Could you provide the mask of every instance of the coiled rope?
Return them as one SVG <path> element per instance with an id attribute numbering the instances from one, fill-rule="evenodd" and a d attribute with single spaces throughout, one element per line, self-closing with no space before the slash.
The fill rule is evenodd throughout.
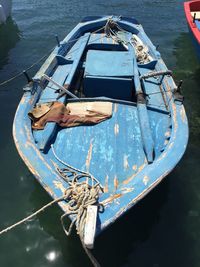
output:
<path id="1" fill-rule="evenodd" d="M 32 214 L 28 216 L 14 224 L 0 231 L 0 235 L 1 235 L 11 230 L 31 219 L 48 208 L 49 207 L 56 203 L 57 203 L 64 200 L 69 197 L 68 196 L 69 192 L 66 192 L 62 195 L 64 196 L 59 197 L 48 203 L 38 210 Z"/>
<path id="2" fill-rule="evenodd" d="M 64 231 L 67 236 L 69 236 L 75 223 L 76 225 L 76 231 L 80 238 L 83 247 L 85 251 L 92 263 L 96 267 L 100 267 L 100 265 L 89 249 L 85 245 L 83 240 L 84 236 L 84 232 L 87 212 L 87 207 L 90 205 L 97 205 L 99 209 L 99 212 L 103 212 L 103 207 L 98 201 L 100 192 L 103 192 L 103 188 L 97 179 L 92 175 L 88 172 L 82 171 L 68 164 L 59 158 L 54 149 L 54 145 L 51 145 L 51 149 L 54 156 L 57 160 L 66 167 L 62 169 L 58 168 L 57 169 L 58 174 L 69 184 L 69 186 L 66 191 L 68 192 L 66 200 L 68 204 L 69 211 L 62 215 L 60 219 L 61 219 L 61 223 Z M 64 222 L 64 218 L 70 215 L 74 216 L 74 219 L 69 226 L 68 231 L 65 227 Z"/>
<path id="3" fill-rule="evenodd" d="M 96 267 L 100 267 L 100 265 L 91 252 L 84 244 L 84 232 L 86 220 L 87 212 L 87 207 L 90 205 L 96 205 L 100 206 L 98 203 L 99 194 L 101 190 L 99 183 L 95 183 L 94 185 L 90 185 L 88 178 L 92 179 L 92 184 L 94 181 L 91 176 L 86 176 L 82 174 L 78 174 L 75 172 L 67 168 L 63 169 L 57 169 L 59 173 L 63 178 L 70 185 L 67 190 L 67 196 L 66 200 L 68 204 L 69 211 L 62 215 L 60 219 L 61 219 L 61 223 L 64 231 L 67 236 L 69 236 L 74 225 L 76 224 L 76 231 L 80 238 L 83 247 L 85 251 L 92 263 Z M 70 215 L 74 216 L 74 220 L 72 220 L 68 230 L 65 228 L 64 219 L 67 215 L 67 217 Z M 81 182 L 79 181 L 83 178 L 86 178 Z M 70 175 L 72 178 L 70 179 Z"/>
<path id="4" fill-rule="evenodd" d="M 86 220 L 87 210 L 88 205 L 97 205 L 99 208 L 99 212 L 103 212 L 103 206 L 98 203 L 99 196 L 100 192 L 103 192 L 103 189 L 97 179 L 93 177 L 90 173 L 84 172 L 72 166 L 67 164 L 61 160 L 59 158 L 56 154 L 52 144 L 52 151 L 56 159 L 67 167 L 62 169 L 57 168 L 58 174 L 67 182 L 69 186 L 61 197 L 59 197 L 48 203 L 32 214 L 19 221 L 8 227 L 0 231 L 0 235 L 1 235 L 13 229 L 31 219 L 40 213 L 44 211 L 49 207 L 61 201 L 66 201 L 68 205 L 68 211 L 61 216 L 60 218 L 63 229 L 66 235 L 69 236 L 71 233 L 73 227 L 76 223 L 76 230 L 81 242 L 84 249 L 90 260 L 95 267 L 100 267 L 100 265 L 91 252 L 84 244 L 84 232 Z M 74 217 L 67 231 L 64 221 L 65 217 L 70 215 Z"/>

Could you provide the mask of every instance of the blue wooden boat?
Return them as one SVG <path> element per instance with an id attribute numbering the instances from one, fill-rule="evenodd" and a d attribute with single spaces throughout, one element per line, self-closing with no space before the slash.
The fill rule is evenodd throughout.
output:
<path id="1" fill-rule="evenodd" d="M 95 237 L 125 213 L 162 181 L 173 169 L 183 156 L 188 140 L 188 123 L 179 86 L 175 85 L 171 72 L 167 68 L 157 50 L 145 33 L 142 27 L 134 18 L 110 16 L 86 17 L 60 43 L 57 37 L 58 44 L 37 73 L 24 89 L 24 94 L 16 112 L 13 128 L 13 133 L 16 146 L 21 157 L 29 169 L 54 200 L 61 197 L 71 188 L 87 182 L 89 190 L 96 188 L 98 193 L 94 201 L 88 201 L 83 210 L 90 204 L 97 207 L 97 217 L 95 223 Z M 40 130 L 34 128 L 39 120 L 48 114 L 55 103 L 72 108 L 82 119 L 85 111 L 89 112 L 90 120 L 94 114 L 101 117 L 100 121 L 77 121 L 72 121 L 76 124 L 63 125 L 63 120 L 50 117 L 45 123 Z M 75 208 L 80 207 L 77 199 L 84 190 L 77 190 L 74 198 L 68 196 L 58 203 L 64 214 L 62 218 L 63 225 L 65 215 L 78 225 L 78 212 L 73 212 Z M 35 112 L 36 122 L 29 116 Z"/>

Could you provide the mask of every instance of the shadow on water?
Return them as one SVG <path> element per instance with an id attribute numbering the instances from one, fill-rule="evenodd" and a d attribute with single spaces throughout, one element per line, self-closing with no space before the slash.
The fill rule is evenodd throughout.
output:
<path id="1" fill-rule="evenodd" d="M 20 39 L 20 33 L 19 29 L 17 25 L 13 20 L 12 18 L 9 18 L 5 24 L 0 25 L 0 68 L 1 70 L 2 66 L 8 63 L 10 49 L 14 48 L 16 44 Z"/>
<path id="2" fill-rule="evenodd" d="M 185 102 L 184 104 L 188 118 L 190 135 L 187 149 L 181 164 L 176 168 L 180 170 L 181 178 L 181 187 L 183 204 L 182 204 L 185 210 L 182 225 L 184 233 L 187 237 L 187 244 L 189 244 L 189 248 L 187 253 L 187 257 L 190 258 L 190 266 L 199 266 L 200 257 L 199 252 L 200 228 L 199 230 L 200 220 L 200 215 L 199 194 L 200 182 L 199 178 L 200 170 L 200 149 L 199 151 L 200 143 L 200 107 L 199 103 L 200 99 L 200 64 L 191 39 L 189 33 L 182 33 L 175 42 L 175 47 L 174 54 L 176 57 L 176 68 L 175 77 L 177 80 L 182 79 L 184 81 L 182 90 L 185 97 Z"/>
<path id="3" fill-rule="evenodd" d="M 123 266 L 130 254 L 133 254 L 140 246 L 144 242 L 149 239 L 152 233 L 152 228 L 159 222 L 163 205 L 167 202 L 169 186 L 169 181 L 167 180 L 160 185 L 149 195 L 119 220 L 116 222 L 97 238 L 95 245 L 94 254 L 101 264 L 101 266 Z M 60 221 L 61 212 L 59 208 L 54 206 L 45 212 L 39 215 L 38 218 L 41 226 L 48 234 L 53 236 L 53 237 L 60 242 L 63 258 L 67 264 L 71 264 L 75 267 L 82 266 L 92 266 L 87 258 L 81 245 L 79 239 L 74 230 L 71 236 L 67 237 L 63 232 Z M 47 203 L 50 199 L 45 191 L 41 188 L 39 184 L 35 182 L 35 189 L 31 196 L 31 201 L 36 210 L 40 208 L 42 205 Z M 140 259 L 136 256 L 136 266 L 143 266 L 137 264 L 140 263 Z"/>
<path id="4" fill-rule="evenodd" d="M 71 266 L 75 267 L 84 266 L 90 266 L 90 261 L 85 255 L 84 251 L 82 247 L 79 239 L 74 229 L 70 236 L 66 236 L 62 228 L 60 220 L 60 216 L 63 214 L 58 206 L 54 205 L 48 209 L 43 213 L 39 214 L 37 217 L 39 220 L 40 225 L 44 231 L 48 233 L 49 235 L 54 237 L 59 242 L 62 253 L 62 257 L 65 263 L 65 267 Z M 51 199 L 41 186 L 35 180 L 35 185 L 33 193 L 31 195 L 30 201 L 35 209 L 36 210 L 40 208 L 47 203 L 51 201 Z M 70 223 L 69 219 L 67 223 Z"/>
<path id="5" fill-rule="evenodd" d="M 200 230 L 199 231 L 200 220 L 199 191 L 200 183 L 199 179 L 200 167 L 199 137 L 200 131 L 200 107 L 199 103 L 200 95 L 200 68 L 190 40 L 188 34 L 182 33 L 175 43 L 174 54 L 176 58 L 176 63 L 175 80 L 184 79 L 183 90 L 185 97 L 185 104 L 190 126 L 190 138 L 187 150 L 182 160 L 171 174 L 157 187 L 134 207 L 124 216 L 116 222 L 97 238 L 93 253 L 100 262 L 102 266 L 127 267 L 131 266 L 144 267 L 195 266 L 200 261 L 199 250 Z M 65 266 L 92 266 L 85 255 L 79 240 L 74 231 L 70 237 L 66 237 L 60 225 L 60 219 L 61 212 L 58 207 L 52 207 L 46 212 L 38 216 L 41 227 L 58 241 L 60 245 Z M 35 189 L 31 196 L 31 202 L 36 210 L 51 200 L 42 188 L 35 182 Z"/>
<path id="6" fill-rule="evenodd" d="M 100 236 L 98 238 L 96 244 L 96 252 L 97 258 L 101 259 L 102 266 L 125 266 L 127 263 L 127 266 L 143 266 L 143 264 L 148 262 L 141 259 L 137 252 L 139 250 L 143 243 L 150 239 L 154 228 L 158 224 L 160 220 L 162 215 L 162 211 L 163 207 L 167 201 L 168 197 L 169 187 L 169 180 L 166 180 L 162 183 L 128 212 L 128 213 L 117 221 Z"/>
<path id="7" fill-rule="evenodd" d="M 184 104 L 188 118 L 189 123 L 190 135 L 189 145 L 200 145 L 199 134 L 200 136 L 200 107 L 199 103 L 200 97 L 200 65 L 191 40 L 190 35 L 186 33 L 182 33 L 179 37 L 175 42 L 175 48 L 174 53 L 176 57 L 177 62 L 176 63 L 176 67 L 175 78 L 178 80 L 182 79 L 184 81 L 182 90 L 185 97 L 185 102 Z"/>

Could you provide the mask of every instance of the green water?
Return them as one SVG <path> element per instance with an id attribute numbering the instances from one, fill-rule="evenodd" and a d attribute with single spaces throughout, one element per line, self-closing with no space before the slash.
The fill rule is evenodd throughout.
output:
<path id="1" fill-rule="evenodd" d="M 176 81 L 183 79 L 183 91 L 185 98 L 185 106 L 190 126 L 190 138 L 187 150 L 182 160 L 172 173 L 150 194 L 135 207 L 125 216 L 117 222 L 97 239 L 94 253 L 102 266 L 127 267 L 131 266 L 142 267 L 200 267 L 200 261 L 200 130 L 200 64 L 197 60 L 187 28 L 183 11 L 183 1 L 176 0 L 166 1 L 162 0 L 144 1 L 128 0 L 94 1 L 84 1 L 76 0 L 68 1 L 60 0 L 54 1 L 20 0 L 13 0 L 13 7 L 12 18 L 6 26 L 0 26 L 0 81 L 5 80 L 31 65 L 55 45 L 54 35 L 58 34 L 61 40 L 78 22 L 81 18 L 88 15 L 107 14 L 118 14 L 136 17 L 143 25 L 147 33 L 155 45 L 159 44 L 159 49 L 168 67 L 174 71 L 174 77 Z M 59 219 L 61 213 L 57 207 L 52 207 L 46 212 L 40 215 L 35 219 L 0 237 L 0 267 L 45 267 L 50 266 L 65 267 L 92 266 L 83 251 L 75 232 L 68 238 L 64 235 Z M 0 129 L 0 225 L 1 229 L 32 213 L 51 199 L 34 179 L 18 155 L 13 142 L 12 133 L 12 124 L 15 111 L 22 94 L 22 87 L 26 81 L 21 77 L 7 85 L 0 88 Z M 39 65 L 28 72 L 32 75 L 37 71 Z"/>

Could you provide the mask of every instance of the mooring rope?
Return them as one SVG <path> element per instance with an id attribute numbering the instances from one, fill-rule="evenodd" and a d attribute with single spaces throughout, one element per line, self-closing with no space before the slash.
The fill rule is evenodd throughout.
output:
<path id="1" fill-rule="evenodd" d="M 17 74 L 10 78 L 0 83 L 0 86 L 3 86 L 19 77 L 23 75 L 24 75 L 24 71 L 26 72 L 27 71 L 31 69 L 36 65 L 39 63 L 52 52 L 55 48 L 55 47 L 51 49 L 46 53 L 41 58 L 34 62 L 34 63 L 24 70 L 19 72 Z M 71 40 L 67 41 L 67 43 L 66 44 L 75 42 L 76 41 L 82 38 L 84 38 L 84 36 L 80 36 L 82 37 L 75 38 Z M 96 33 L 106 28 L 104 27 L 106 26 L 104 26 L 100 28 L 92 32 L 92 33 Z M 79 48 L 77 48 L 72 51 L 70 51 L 69 55 L 77 50 Z M 95 39 L 94 41 L 96 41 Z"/>
<path id="2" fill-rule="evenodd" d="M 83 247 L 85 251 L 92 263 L 96 267 L 100 267 L 100 265 L 89 249 L 85 246 L 83 238 L 84 238 L 84 230 L 86 221 L 87 209 L 88 205 L 97 205 L 100 213 L 103 211 L 103 206 L 98 201 L 100 192 L 103 192 L 103 188 L 98 180 L 92 175 L 88 172 L 83 171 L 70 165 L 59 158 L 55 151 L 53 144 L 52 143 L 51 149 L 54 156 L 59 162 L 66 167 L 62 169 L 58 168 L 57 169 L 58 174 L 68 183 L 69 187 L 67 188 L 68 196 L 66 199 L 67 203 L 68 203 L 69 211 L 62 215 L 60 219 L 61 219 L 61 223 L 64 231 L 67 236 L 69 236 L 74 225 L 76 224 L 76 231 L 80 238 Z M 64 218 L 70 215 L 74 216 L 74 221 L 73 219 L 68 229 L 65 228 L 64 222 Z"/>
<path id="3" fill-rule="evenodd" d="M 59 197 L 48 203 L 32 214 L 19 221 L 4 229 L 0 231 L 0 235 L 1 235 L 9 231 L 26 222 L 45 210 L 54 204 L 64 200 L 68 202 L 69 208 L 69 212 L 64 213 L 60 218 L 63 229 L 66 235 L 69 236 L 71 232 L 73 225 L 76 223 L 77 234 L 79 235 L 81 243 L 85 251 L 92 263 L 96 267 L 100 267 L 100 265 L 91 252 L 85 245 L 83 240 L 85 223 L 87 213 L 87 209 L 88 205 L 98 204 L 99 190 L 100 192 L 101 188 L 97 182 L 94 186 L 90 186 L 87 181 L 79 182 L 78 180 L 79 176 L 77 174 L 71 181 L 71 187 L 67 188 L 63 196 Z M 70 215 L 74 215 L 75 219 L 70 224 L 69 230 L 66 230 L 64 223 L 64 218 Z"/>
<path id="4" fill-rule="evenodd" d="M 36 65 L 41 62 L 44 58 L 48 56 L 50 52 L 51 53 L 54 49 L 54 48 L 50 50 L 49 49 L 48 53 L 47 53 L 41 57 L 41 58 L 36 61 L 30 66 L 24 70 L 17 73 L 16 75 L 0 83 L 0 86 L 3 86 L 19 77 L 23 75 L 24 75 L 24 71 L 26 72 L 27 71 L 31 69 Z"/>
<path id="5" fill-rule="evenodd" d="M 84 249 L 90 260 L 95 267 L 100 267 L 100 265 L 89 249 L 85 246 L 84 241 L 84 232 L 86 220 L 87 212 L 87 207 L 90 205 L 97 205 L 99 209 L 99 212 L 102 212 L 102 206 L 98 202 L 100 192 L 104 192 L 103 191 L 102 187 L 96 178 L 94 178 L 91 174 L 82 171 L 64 162 L 62 162 L 65 166 L 67 165 L 69 167 L 62 169 L 57 169 L 60 176 L 67 182 L 69 186 L 61 197 L 59 197 L 48 203 L 32 214 L 19 221 L 4 229 L 0 231 L 0 235 L 1 235 L 13 229 L 31 219 L 48 208 L 54 204 L 64 200 L 68 206 L 68 211 L 60 217 L 62 227 L 66 235 L 69 236 L 74 225 L 76 224 L 76 231 L 80 238 L 81 243 Z M 66 228 L 64 222 L 65 217 L 68 217 L 69 215 L 73 216 L 71 223 L 68 230 Z M 54 155 L 57 160 L 61 161 L 55 153 L 54 150 Z"/>
<path id="6" fill-rule="evenodd" d="M 56 203 L 57 203 L 64 200 L 69 196 L 66 195 L 70 193 L 68 192 L 66 192 L 66 193 L 62 195 L 64 196 L 59 197 L 48 203 L 32 214 L 19 221 L 8 227 L 0 231 L 0 235 L 1 235 L 11 230 L 31 219 L 48 208 L 49 207 Z"/>
<path id="7" fill-rule="evenodd" d="M 67 236 L 69 236 L 74 225 L 76 224 L 76 231 L 80 238 L 81 243 L 85 251 L 92 263 L 96 267 L 100 267 L 100 265 L 89 249 L 85 246 L 84 241 L 84 232 L 86 220 L 87 212 L 87 207 L 90 205 L 98 205 L 99 192 L 101 191 L 101 186 L 97 183 L 91 187 L 88 180 L 88 175 L 84 181 L 80 182 L 78 181 L 85 175 L 78 175 L 73 172 L 72 173 L 73 178 L 66 179 L 65 175 L 60 169 L 60 175 L 64 178 L 65 182 L 67 180 L 70 186 L 67 190 L 68 196 L 66 199 L 68 206 L 69 211 L 65 213 L 61 216 L 61 223 L 64 231 Z M 67 231 L 65 227 L 64 222 L 64 217 L 71 215 L 75 217 L 72 221 Z M 71 176 L 68 174 L 72 171 L 67 170 L 68 175 Z M 90 176 L 90 180 L 94 178 Z M 66 169 L 63 171 L 66 173 Z M 92 184 L 94 181 L 92 180 Z"/>

